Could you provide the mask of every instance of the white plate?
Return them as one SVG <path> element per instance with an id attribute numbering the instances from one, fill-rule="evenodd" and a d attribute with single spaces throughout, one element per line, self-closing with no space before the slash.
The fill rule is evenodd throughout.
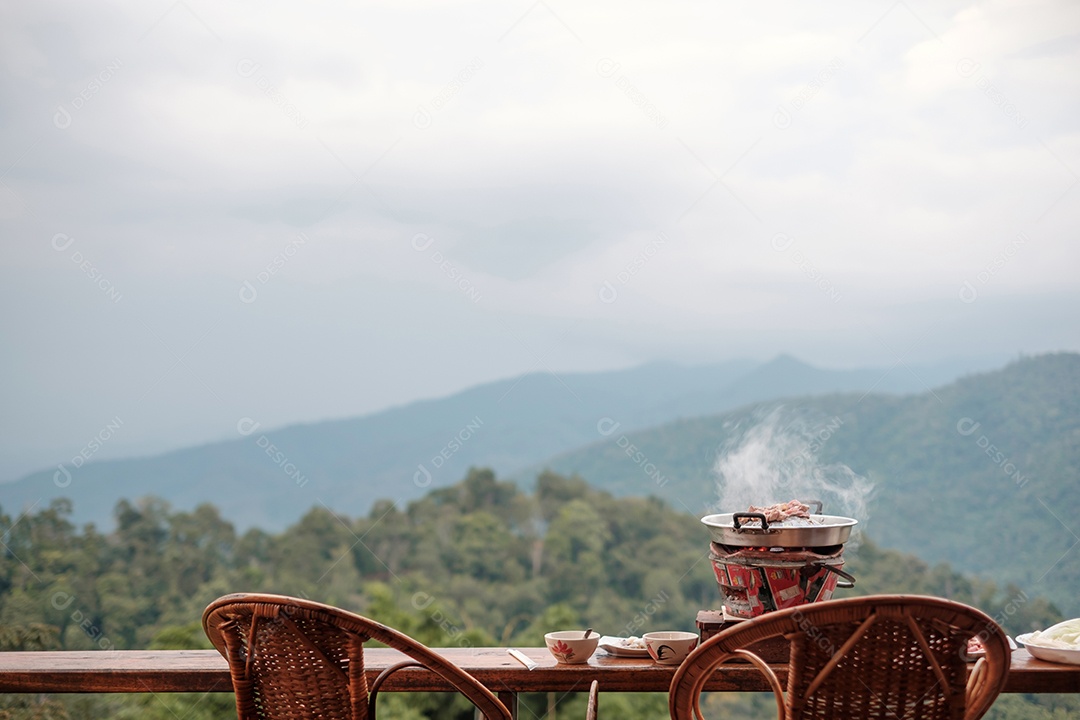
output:
<path id="1" fill-rule="evenodd" d="M 1080 650 L 1047 647 L 1038 645 L 1029 644 L 1031 633 L 1020 635 L 1015 639 L 1027 648 L 1031 655 L 1039 659 L 1050 662 L 1069 664 L 1080 665 Z"/>
<path id="2" fill-rule="evenodd" d="M 622 644 L 625 638 L 610 636 L 602 636 L 599 641 L 599 646 L 610 654 L 620 657 L 631 657 L 640 658 L 649 656 L 648 650 L 644 647 L 640 648 L 628 647 Z"/>

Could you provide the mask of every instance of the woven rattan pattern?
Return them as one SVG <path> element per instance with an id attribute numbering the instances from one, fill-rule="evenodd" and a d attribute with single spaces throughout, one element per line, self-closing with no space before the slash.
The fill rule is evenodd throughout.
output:
<path id="1" fill-rule="evenodd" d="M 363 643 L 371 639 L 398 650 L 435 672 L 462 693 L 489 719 L 510 720 L 510 713 L 494 695 L 471 676 L 425 646 L 402 633 L 367 618 L 323 604 L 290 597 L 260 594 L 233 594 L 212 602 L 203 613 L 203 627 L 212 643 L 228 661 L 236 697 L 239 720 L 302 720 L 320 718 L 327 720 L 366 720 L 372 716 L 363 664 Z"/>
<path id="2" fill-rule="evenodd" d="M 719 633 L 700 646 L 686 659 L 673 678 L 669 699 L 671 717 L 678 720 L 702 717 L 698 700 L 705 681 L 718 665 L 736 657 L 753 662 L 768 678 L 777 696 L 779 714 L 784 720 L 890 718 L 901 720 L 975 720 L 983 715 L 1004 686 L 1009 666 L 1009 649 L 1003 630 L 990 618 L 976 609 L 946 600 L 916 596 L 890 595 L 837 600 L 802 606 L 764 615 Z M 772 671 L 764 662 L 743 649 L 761 640 L 786 636 L 791 647 L 786 694 Z M 977 635 L 987 649 L 968 681 L 967 640 Z"/>

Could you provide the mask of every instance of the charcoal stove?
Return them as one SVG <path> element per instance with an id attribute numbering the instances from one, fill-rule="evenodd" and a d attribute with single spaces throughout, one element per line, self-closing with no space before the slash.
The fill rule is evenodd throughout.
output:
<path id="1" fill-rule="evenodd" d="M 844 544 L 857 521 L 850 518 L 820 514 L 820 504 L 818 513 L 794 522 L 789 521 L 770 524 L 762 513 L 735 513 L 711 515 L 701 519 L 712 535 L 710 558 L 727 613 L 734 618 L 752 618 L 768 612 L 831 599 L 836 588 L 852 588 L 856 580 L 842 569 Z"/>

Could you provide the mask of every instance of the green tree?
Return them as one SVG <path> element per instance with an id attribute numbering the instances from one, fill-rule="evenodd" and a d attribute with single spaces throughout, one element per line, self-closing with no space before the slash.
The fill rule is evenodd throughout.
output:
<path id="1" fill-rule="evenodd" d="M 578 606 L 584 606 L 595 588 L 602 587 L 605 579 L 605 547 L 611 535 L 606 524 L 589 502 L 583 499 L 574 499 L 561 508 L 551 523 L 545 540 L 546 568 L 544 573 L 552 587 L 552 598 L 556 601 L 568 600 Z"/>

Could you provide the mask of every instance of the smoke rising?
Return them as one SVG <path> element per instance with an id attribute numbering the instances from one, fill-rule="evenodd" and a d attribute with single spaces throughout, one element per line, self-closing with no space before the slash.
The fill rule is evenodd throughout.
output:
<path id="1" fill-rule="evenodd" d="M 842 463 L 824 464 L 818 457 L 830 438 L 843 427 L 843 420 L 838 417 L 811 420 L 780 405 L 765 414 L 734 425 L 722 446 L 713 468 L 719 502 L 717 512 L 744 512 L 751 504 L 761 506 L 796 499 L 803 501 L 822 500 L 824 514 L 853 517 L 863 526 L 868 518 L 867 506 L 872 492 L 872 483 Z"/>

